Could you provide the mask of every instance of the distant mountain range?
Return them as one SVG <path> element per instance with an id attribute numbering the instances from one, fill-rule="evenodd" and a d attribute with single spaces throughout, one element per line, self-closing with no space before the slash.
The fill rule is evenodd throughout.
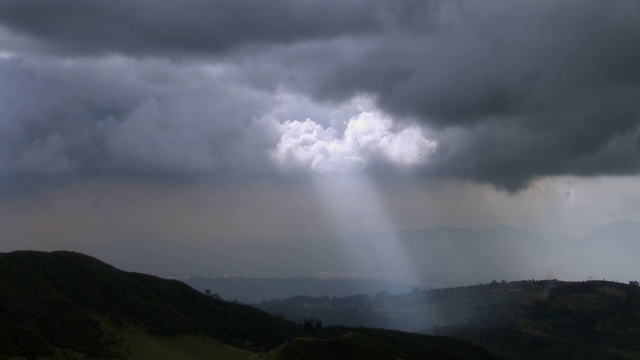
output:
<path id="1" fill-rule="evenodd" d="M 466 285 L 505 280 L 553 279 L 570 280 L 611 280 L 625 282 L 638 279 L 638 259 L 640 255 L 640 222 L 620 221 L 596 227 L 582 238 L 545 237 L 522 229 L 503 225 L 480 231 L 466 228 L 442 227 L 373 234 L 359 234 L 326 240 L 275 242 L 221 248 L 211 260 L 218 269 L 227 269 L 229 273 L 246 276 L 212 277 L 200 276 L 179 278 L 202 291 L 207 288 L 225 298 L 250 302 L 301 295 L 316 296 L 344 296 L 361 293 L 374 294 L 379 291 L 398 293 L 416 286 L 422 289 Z M 317 274 L 336 273 L 332 281 L 316 279 Z M 268 274 L 274 277 L 253 277 L 249 274 Z"/>
<path id="2" fill-rule="evenodd" d="M 482 231 L 454 228 L 435 228 L 415 231 L 401 232 L 397 235 L 404 247 L 416 274 L 427 283 L 442 282 L 447 285 L 466 284 L 505 279 L 509 280 L 558 278 L 570 280 L 611 279 L 625 282 L 636 278 L 638 268 L 635 261 L 640 254 L 640 223 L 624 221 L 597 227 L 580 239 L 572 239 L 556 237 L 545 237 L 516 228 L 505 226 L 500 226 Z"/>
<path id="3" fill-rule="evenodd" d="M 361 274 L 390 280 L 409 279 L 423 287 L 462 285 L 505 279 L 510 280 L 552 278 L 571 280 L 607 279 L 625 282 L 637 279 L 637 259 L 640 254 L 640 222 L 621 221 L 597 227 L 580 239 L 557 237 L 545 237 L 525 230 L 507 226 L 500 226 L 480 231 L 465 228 L 443 227 L 375 234 L 356 234 L 351 236 L 323 241 L 275 242 L 261 245 L 242 254 L 244 262 L 250 268 L 260 266 L 260 273 L 290 275 L 326 272 Z"/>

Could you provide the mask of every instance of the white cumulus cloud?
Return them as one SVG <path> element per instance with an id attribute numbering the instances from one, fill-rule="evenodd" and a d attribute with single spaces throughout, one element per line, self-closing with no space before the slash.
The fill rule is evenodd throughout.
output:
<path id="1" fill-rule="evenodd" d="M 423 163 L 430 154 L 434 152 L 438 145 L 436 141 L 427 139 L 423 135 L 420 127 L 410 126 L 396 132 L 392 131 L 392 120 L 376 112 L 361 112 L 360 114 L 349 119 L 346 123 L 346 127 L 342 136 L 333 127 L 325 127 L 308 118 L 304 121 L 294 120 L 288 120 L 281 124 L 279 129 L 282 135 L 274 153 L 276 159 L 282 166 L 287 167 L 303 166 L 315 171 L 324 172 L 358 169 L 362 168 L 372 161 L 380 160 L 388 162 L 398 166 L 415 166 Z"/>

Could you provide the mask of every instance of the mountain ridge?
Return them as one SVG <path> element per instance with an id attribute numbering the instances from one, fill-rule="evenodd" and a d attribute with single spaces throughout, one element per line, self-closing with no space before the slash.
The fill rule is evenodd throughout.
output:
<path id="1" fill-rule="evenodd" d="M 511 359 L 567 358 L 574 359 L 635 359 L 640 347 L 640 288 L 636 281 L 626 284 L 604 281 L 566 282 L 555 280 L 528 281 L 511 282 L 495 281 L 487 284 L 443 289 L 415 290 L 409 293 L 392 295 L 383 293 L 372 296 L 364 294 L 338 298 L 316 297 L 300 297 L 262 302 L 255 305 L 272 313 L 276 312 L 291 320 L 313 316 L 328 324 L 354 325 L 392 328 L 401 330 L 460 337 L 485 346 L 496 354 Z"/>

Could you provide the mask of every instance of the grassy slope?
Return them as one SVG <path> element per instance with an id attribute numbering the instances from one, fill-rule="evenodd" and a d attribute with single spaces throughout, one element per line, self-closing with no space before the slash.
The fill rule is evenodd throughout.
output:
<path id="1" fill-rule="evenodd" d="M 109 344 L 109 348 L 113 355 L 106 358 L 116 357 L 121 359 L 142 360 L 200 360 L 209 359 L 248 360 L 261 356 L 259 354 L 224 344 L 207 337 L 193 335 L 155 336 L 149 334 L 142 328 L 135 326 L 116 327 L 110 325 L 106 327 L 102 326 L 104 333 L 102 341 Z M 89 356 L 85 353 L 67 349 L 53 348 L 50 355 L 37 356 L 41 359 L 63 359 L 74 360 L 103 359 L 99 356 Z M 23 357 L 6 357 L 11 360 L 27 359 Z M 105 319 L 97 319 L 103 324 L 110 322 Z"/>
<path id="2" fill-rule="evenodd" d="M 430 359 L 434 360 L 445 359 L 496 359 L 493 355 L 481 347 L 461 340 L 445 337 L 425 337 L 417 334 L 371 329 L 358 329 L 334 337 L 322 339 L 318 338 L 298 338 L 289 341 L 268 353 L 265 360 L 304 360 L 308 359 L 361 360 Z"/>
<path id="3" fill-rule="evenodd" d="M 106 331 L 116 337 L 122 337 L 122 341 L 118 343 L 114 346 L 124 359 L 148 360 L 183 360 L 216 359 L 242 360 L 256 354 L 251 352 L 215 341 L 210 338 L 193 335 L 178 335 L 167 337 L 160 337 L 150 335 L 141 328 L 137 327 L 128 327 L 125 329 L 112 328 Z"/>

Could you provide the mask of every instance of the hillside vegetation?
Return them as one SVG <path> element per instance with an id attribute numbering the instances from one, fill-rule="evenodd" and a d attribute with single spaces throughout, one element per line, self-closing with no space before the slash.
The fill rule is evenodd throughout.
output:
<path id="1" fill-rule="evenodd" d="M 224 301 L 201 293 L 180 282 L 142 274 L 124 272 L 85 255 L 69 252 L 29 252 L 0 253 L 0 359 L 46 358 L 51 359 L 292 359 L 326 359 L 329 353 L 334 359 L 495 359 L 485 349 L 462 340 L 436 336 L 417 335 L 390 331 L 329 327 L 299 325 L 245 305 Z"/>
<path id="2" fill-rule="evenodd" d="M 604 281 L 566 282 L 547 280 L 543 281 L 495 282 L 489 284 L 436 290 L 420 291 L 397 295 L 390 295 L 382 292 L 375 296 L 361 295 L 338 298 L 300 296 L 283 300 L 264 301 L 256 306 L 271 312 L 279 314 L 291 320 L 314 318 L 331 325 L 384 327 L 433 334 L 448 335 L 470 340 L 484 346 L 498 354 L 515 359 L 565 358 L 588 359 L 640 359 L 640 288 L 636 283 L 624 284 Z"/>
<path id="3" fill-rule="evenodd" d="M 131 324 L 139 327 L 152 336 L 172 336 L 182 334 L 194 334 L 207 336 L 225 343 L 253 350 L 263 350 L 271 348 L 290 338 L 301 334 L 299 328 L 287 321 L 271 317 L 260 310 L 203 296 L 186 285 L 177 281 L 165 280 L 147 275 L 123 272 L 87 256 L 68 252 L 41 253 L 37 252 L 16 252 L 0 255 L 0 285 L 3 290 L 0 299 L 3 330 L 8 334 L 2 338 L 8 354 L 31 352 L 35 355 L 49 354 L 52 346 L 97 356 L 113 356 L 108 343 L 104 338 L 99 322 L 94 319 L 93 315 L 108 319 L 117 325 Z"/>
<path id="4" fill-rule="evenodd" d="M 349 360 L 424 359 L 438 360 L 443 359 L 494 359 L 493 355 L 479 346 L 461 340 L 448 337 L 425 337 L 421 335 L 381 330 L 361 328 L 357 330 L 341 329 L 342 335 L 329 338 L 298 338 L 289 341 L 267 354 L 265 360 L 292 360 L 315 359 Z"/>

